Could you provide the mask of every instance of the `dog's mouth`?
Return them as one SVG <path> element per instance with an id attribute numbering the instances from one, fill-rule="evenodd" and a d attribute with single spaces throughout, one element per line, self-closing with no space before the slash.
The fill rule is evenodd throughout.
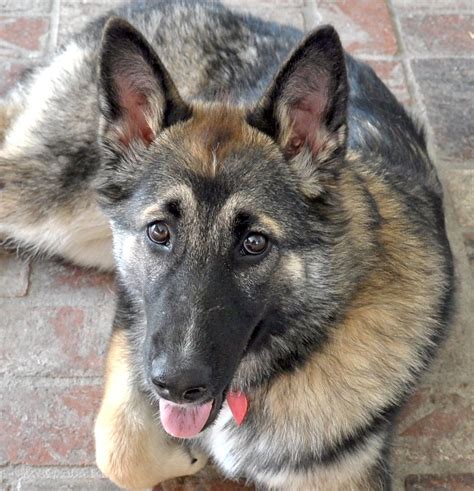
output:
<path id="1" fill-rule="evenodd" d="M 217 397 L 201 404 L 177 404 L 164 399 L 160 399 L 159 404 L 161 422 L 164 429 L 168 434 L 177 438 L 192 438 L 196 436 L 214 422 L 221 408 L 224 398 L 222 394 Z"/>
<path id="2" fill-rule="evenodd" d="M 174 403 L 164 399 L 160 399 L 160 418 L 163 427 L 168 434 L 177 438 L 193 438 L 212 424 L 219 413 L 223 403 L 224 397 L 223 393 L 219 397 L 201 404 L 191 404 L 183 405 Z M 237 425 L 240 426 L 245 418 L 248 410 L 248 401 L 247 397 L 244 393 L 236 391 L 231 391 L 227 393 L 226 399 L 230 410 Z"/>
<path id="3" fill-rule="evenodd" d="M 178 438 L 193 438 L 206 429 L 215 421 L 220 411 L 225 400 L 227 400 L 228 405 L 235 420 L 238 425 L 242 423 L 246 416 L 248 405 L 247 397 L 242 392 L 230 392 L 227 386 L 218 396 L 203 403 L 195 404 L 178 404 L 162 398 L 160 398 L 159 405 L 161 422 L 165 431 L 172 436 Z M 260 321 L 253 330 L 243 354 L 245 354 L 259 342 L 262 332 L 262 321 Z"/>

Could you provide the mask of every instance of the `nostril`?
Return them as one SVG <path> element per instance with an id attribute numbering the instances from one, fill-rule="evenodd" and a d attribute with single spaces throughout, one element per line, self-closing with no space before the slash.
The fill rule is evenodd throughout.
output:
<path id="1" fill-rule="evenodd" d="M 152 390 L 159 397 L 178 404 L 193 403 L 200 403 L 210 396 L 211 386 L 210 382 L 211 378 L 209 369 L 196 363 L 192 364 L 192 368 L 180 366 L 182 364 L 160 355 L 151 361 L 148 376 L 148 380 Z"/>
<path id="2" fill-rule="evenodd" d="M 168 387 L 166 385 L 160 378 L 156 377 L 153 377 L 152 380 L 153 384 L 158 388 L 164 390 Z"/>
<path id="3" fill-rule="evenodd" d="M 198 387 L 193 387 L 186 390 L 184 392 L 182 396 L 185 401 L 191 402 L 195 401 L 203 397 L 204 395 L 207 391 L 208 390 L 206 386 L 196 386 Z"/>

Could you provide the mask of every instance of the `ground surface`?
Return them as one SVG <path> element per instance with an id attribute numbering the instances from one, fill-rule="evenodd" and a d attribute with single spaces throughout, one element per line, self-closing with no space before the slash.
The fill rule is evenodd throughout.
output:
<path id="1" fill-rule="evenodd" d="M 445 187 L 447 224 L 455 257 L 460 290 L 459 311 L 452 336 L 430 374 L 426 376 L 402 417 L 394 447 L 396 489 L 419 490 L 474 490 L 473 417 L 473 364 L 474 172 L 472 100 L 474 72 L 474 29 L 472 3 L 468 0 L 227 0 L 226 4 L 275 20 L 290 23 L 307 30 L 321 23 L 333 23 L 340 31 L 345 46 L 353 53 L 369 61 L 402 101 L 410 105 L 427 123 L 438 168 Z M 87 272 L 51 261 L 27 262 L 0 251 L 0 391 L 0 490 L 116 489 L 101 477 L 94 465 L 92 426 L 101 391 L 101 373 L 113 304 L 113 281 L 111 277 Z M 113 0 L 1 0 L 0 8 L 0 95 L 12 85 L 24 68 L 46 59 L 65 38 L 67 30 L 82 25 L 86 19 L 120 3 Z M 162 485 L 163 491 L 241 489 L 238 485 L 221 482 L 209 470 L 197 478 Z"/>

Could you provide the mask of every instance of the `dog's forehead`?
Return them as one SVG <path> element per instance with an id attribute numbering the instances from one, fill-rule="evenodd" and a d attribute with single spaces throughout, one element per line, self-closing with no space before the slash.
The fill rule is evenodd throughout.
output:
<path id="1" fill-rule="evenodd" d="M 275 187 L 272 176 L 279 173 L 277 167 L 284 167 L 283 158 L 276 144 L 271 138 L 252 127 L 245 121 L 245 109 L 224 104 L 199 104 L 194 108 L 192 119 L 168 129 L 159 140 L 156 150 L 163 162 L 168 162 L 156 175 L 152 174 L 151 181 L 157 185 L 150 187 L 143 213 L 144 220 L 152 219 L 171 203 L 177 203 L 185 216 L 192 216 L 195 221 L 210 222 L 226 227 L 233 222 L 239 213 L 251 215 L 261 223 L 269 224 L 273 230 L 277 228 L 269 210 L 275 209 L 274 197 Z"/>
<path id="2" fill-rule="evenodd" d="M 233 157 L 246 153 L 249 159 L 253 155 L 267 155 L 271 158 L 275 158 L 276 147 L 269 137 L 249 125 L 245 117 L 246 113 L 243 108 L 221 103 L 197 104 L 193 109 L 193 116 L 184 123 L 170 128 L 166 136 L 167 140 L 173 142 L 173 147 L 180 161 L 184 165 L 192 172 L 204 178 L 214 178 L 220 173 Z"/>

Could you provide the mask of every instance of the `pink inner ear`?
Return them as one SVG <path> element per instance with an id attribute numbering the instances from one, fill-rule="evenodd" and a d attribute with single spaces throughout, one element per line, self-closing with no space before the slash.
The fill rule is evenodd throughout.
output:
<path id="1" fill-rule="evenodd" d="M 324 126 L 324 119 L 326 108 L 326 91 L 324 86 L 319 90 L 310 91 L 296 102 L 290 105 L 289 115 L 292 126 L 288 143 L 288 152 L 292 157 L 298 154 L 306 143 L 310 150 L 315 156 L 319 151 L 324 142 L 326 132 Z"/>
<path id="2" fill-rule="evenodd" d="M 143 140 L 147 145 L 152 142 L 155 136 L 154 132 L 146 120 L 146 115 L 149 110 L 149 101 L 146 95 L 131 86 L 126 79 L 118 78 L 116 81 L 117 86 L 119 103 L 123 112 L 121 127 L 120 129 L 121 133 L 120 140 L 124 145 L 128 146 L 131 141 L 135 139 Z"/>
<path id="3" fill-rule="evenodd" d="M 290 119 L 292 123 L 292 128 L 288 144 L 288 151 L 291 156 L 297 155 L 302 149 L 304 144 L 308 146 L 311 152 L 315 155 L 319 152 L 323 143 L 325 133 L 322 120 L 324 108 L 322 109 L 316 96 L 316 101 L 306 98 L 298 102 L 290 111 Z"/>

